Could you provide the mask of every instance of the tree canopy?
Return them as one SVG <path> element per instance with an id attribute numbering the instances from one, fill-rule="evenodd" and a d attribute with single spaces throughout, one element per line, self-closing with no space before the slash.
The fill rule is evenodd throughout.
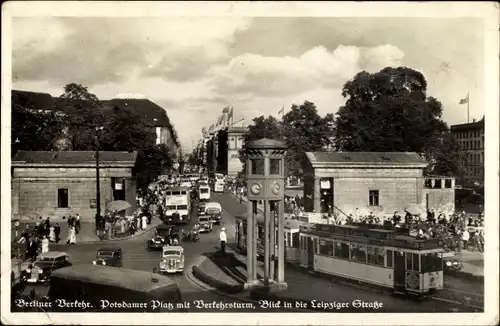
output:
<path id="1" fill-rule="evenodd" d="M 285 174 L 289 175 L 300 175 L 302 172 L 302 167 L 305 157 L 304 153 L 310 151 L 317 151 L 321 150 L 331 142 L 333 119 L 333 115 L 329 114 L 322 118 L 318 113 L 316 107 L 312 102 L 305 101 L 302 105 L 292 105 L 291 110 L 288 112 L 279 120 L 272 116 L 265 117 L 261 116 L 253 119 L 253 121 L 244 137 L 244 144 L 250 141 L 262 138 L 270 138 L 284 141 L 288 147 L 286 158 Z M 246 165 L 245 145 L 240 151 L 240 159 L 244 164 L 244 170 L 246 169 Z"/>
<path id="2" fill-rule="evenodd" d="M 335 122 L 335 146 L 342 151 L 369 151 L 373 152 L 392 151 L 406 151 L 422 153 L 431 163 L 428 173 L 453 174 L 457 172 L 458 166 L 454 163 L 458 155 L 456 143 L 452 138 L 448 127 L 442 119 L 442 105 L 437 99 L 427 96 L 427 82 L 422 73 L 407 67 L 392 68 L 388 67 L 376 73 L 360 72 L 351 80 L 344 85 L 342 94 L 346 99 L 346 104 L 339 109 Z"/>

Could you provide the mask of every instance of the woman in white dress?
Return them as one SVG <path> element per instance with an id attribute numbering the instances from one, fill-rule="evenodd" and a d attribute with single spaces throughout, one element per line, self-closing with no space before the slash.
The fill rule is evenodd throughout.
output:
<path id="1" fill-rule="evenodd" d="M 44 236 L 41 242 L 41 252 L 44 253 L 45 253 L 49 251 L 49 241 L 47 237 L 45 236 Z"/>
<path id="2" fill-rule="evenodd" d="M 49 231 L 49 241 L 52 242 L 56 242 L 56 238 L 55 229 L 54 225 L 51 225 Z"/>
<path id="3" fill-rule="evenodd" d="M 145 230 L 147 229 L 147 222 L 148 220 L 146 216 L 144 214 L 142 217 L 142 229 Z"/>
<path id="4" fill-rule="evenodd" d="M 74 226 L 73 226 L 69 229 L 69 233 L 68 240 L 69 244 L 76 244 L 76 231 Z"/>

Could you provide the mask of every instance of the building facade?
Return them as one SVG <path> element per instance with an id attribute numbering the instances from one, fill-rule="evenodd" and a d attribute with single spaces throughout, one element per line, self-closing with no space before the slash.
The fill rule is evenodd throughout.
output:
<path id="1" fill-rule="evenodd" d="M 438 177 L 433 177 L 431 183 L 434 188 L 426 188 L 428 183 L 422 172 L 428 163 L 416 153 L 405 153 L 393 152 L 389 153 L 347 152 L 309 152 L 304 170 L 304 202 L 306 211 L 311 212 L 343 214 L 347 215 L 356 213 L 367 214 L 372 213 L 384 215 L 391 215 L 396 211 L 403 212 L 408 206 L 417 206 L 424 212 L 428 209 L 439 209 L 454 210 L 454 186 L 452 178 L 448 178 L 448 182 Z"/>
<path id="2" fill-rule="evenodd" d="M 451 126 L 451 131 L 452 135 L 459 145 L 459 149 L 464 159 L 461 166 L 462 174 L 459 176 L 462 182 L 467 183 L 479 183 L 480 185 L 484 185 L 484 147 L 485 143 L 484 134 L 485 129 L 484 122 L 484 116 L 480 121 L 476 122 L 454 125 Z"/>
<path id="3" fill-rule="evenodd" d="M 248 127 L 240 127 L 234 126 L 227 129 L 227 151 L 226 155 L 227 159 L 227 175 L 232 177 L 236 177 L 241 170 L 242 172 L 243 164 L 240 160 L 239 156 L 239 152 L 242 148 L 244 144 L 244 136 L 248 131 Z"/>
<path id="4" fill-rule="evenodd" d="M 12 211 L 13 217 L 60 217 L 79 214 L 83 220 L 93 221 L 96 211 L 96 169 L 95 152 L 87 151 L 44 152 L 38 151 L 18 151 L 12 160 Z M 114 200 L 124 200 L 130 203 L 131 207 L 125 212 L 128 216 L 135 210 L 136 198 L 136 184 L 134 169 L 137 157 L 137 152 L 104 152 L 99 152 L 100 194 L 101 212 L 104 213 L 108 203 Z"/>

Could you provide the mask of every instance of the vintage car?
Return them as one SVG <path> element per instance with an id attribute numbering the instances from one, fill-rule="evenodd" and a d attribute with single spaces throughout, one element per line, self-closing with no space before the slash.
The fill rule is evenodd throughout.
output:
<path id="1" fill-rule="evenodd" d="M 198 222 L 199 226 L 198 231 L 199 233 L 203 233 L 212 232 L 213 228 L 213 224 L 211 221 L 209 216 L 205 215 L 203 216 L 199 216 L 198 218 Z"/>
<path id="2" fill-rule="evenodd" d="M 205 215 L 206 213 L 205 211 L 206 207 L 206 203 L 202 202 L 199 202 L 198 205 L 198 215 Z"/>
<path id="3" fill-rule="evenodd" d="M 158 273 L 184 273 L 184 251 L 183 247 L 179 246 L 164 246 L 161 259 L 158 269 Z"/>
<path id="4" fill-rule="evenodd" d="M 96 258 L 93 262 L 93 265 L 99 265 L 115 267 L 122 267 L 123 259 L 123 253 L 121 247 L 105 247 L 98 249 L 96 254 Z"/>
<path id="5" fill-rule="evenodd" d="M 222 208 L 220 204 L 216 202 L 210 202 L 206 204 L 205 209 L 205 214 L 210 217 L 211 222 L 215 224 L 221 224 L 222 216 Z"/>
<path id="6" fill-rule="evenodd" d="M 155 233 L 154 234 L 147 242 L 147 250 L 159 250 L 163 248 L 168 242 L 168 237 L 169 239 L 171 227 L 165 224 L 161 224 L 155 229 Z"/>
<path id="7" fill-rule="evenodd" d="M 73 265 L 72 264 L 69 257 L 67 253 L 63 252 L 52 251 L 40 254 L 34 263 L 29 265 L 28 268 L 21 272 L 21 280 L 28 283 L 45 283 L 49 281 L 52 271 L 65 267 Z"/>

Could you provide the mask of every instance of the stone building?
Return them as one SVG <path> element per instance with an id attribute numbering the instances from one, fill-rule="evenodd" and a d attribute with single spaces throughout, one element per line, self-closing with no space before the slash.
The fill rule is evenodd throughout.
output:
<path id="1" fill-rule="evenodd" d="M 484 117 L 479 121 L 475 121 L 468 123 L 452 125 L 450 129 L 453 137 L 458 143 L 460 152 L 464 159 L 461 165 L 461 170 L 462 174 L 460 176 L 462 183 L 472 184 L 477 183 L 480 185 L 484 185 L 484 168 L 485 124 Z"/>
<path id="2" fill-rule="evenodd" d="M 12 211 L 13 217 L 60 217 L 78 213 L 85 220 L 93 220 L 96 213 L 96 165 L 95 152 L 89 151 L 73 151 L 55 152 L 33 151 L 18 151 L 12 160 Z M 137 157 L 137 152 L 111 152 L 101 151 L 99 155 L 100 191 L 101 213 L 105 212 L 106 205 L 113 200 L 125 200 L 133 206 L 127 210 L 126 215 L 131 214 L 135 208 L 136 198 L 136 183 L 134 173 L 134 168 Z"/>
<path id="3" fill-rule="evenodd" d="M 434 177 L 426 181 L 423 172 L 428 163 L 416 153 L 392 152 L 308 152 L 304 172 L 304 203 L 306 211 L 320 213 L 334 212 L 338 214 L 354 214 L 357 208 L 362 215 L 370 212 L 383 215 L 391 215 L 397 210 L 401 212 L 407 207 L 416 205 L 424 212 L 428 209 L 454 209 L 454 181 L 451 177 L 446 179 Z"/>

